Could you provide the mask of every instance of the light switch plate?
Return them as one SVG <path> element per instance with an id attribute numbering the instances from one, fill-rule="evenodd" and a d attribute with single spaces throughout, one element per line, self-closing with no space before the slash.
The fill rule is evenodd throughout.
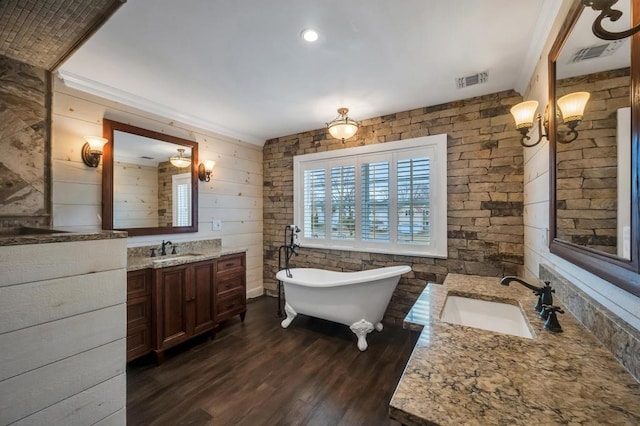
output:
<path id="1" fill-rule="evenodd" d="M 221 220 L 212 219 L 212 230 L 215 231 L 221 231 L 222 227 L 222 223 Z"/>

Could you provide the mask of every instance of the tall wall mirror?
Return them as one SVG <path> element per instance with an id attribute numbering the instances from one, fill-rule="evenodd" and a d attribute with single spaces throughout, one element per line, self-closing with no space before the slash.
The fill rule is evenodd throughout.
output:
<path id="1" fill-rule="evenodd" d="M 129 236 L 197 232 L 197 180 L 198 144 L 194 142 L 122 123 L 103 119 L 103 136 L 109 140 L 104 148 L 103 167 L 103 229 L 128 231 Z"/>
<path id="2" fill-rule="evenodd" d="M 638 260 L 640 245 L 638 198 L 638 180 L 640 73 L 640 33 L 617 40 L 605 40 L 595 36 L 591 27 L 599 14 L 576 0 L 571 8 L 549 56 L 549 97 L 557 102 L 550 102 L 550 175 L 551 195 L 550 218 L 551 232 L 550 251 L 636 295 L 640 295 L 640 264 Z M 566 130 L 556 105 L 559 98 L 573 92 L 589 92 L 590 96 L 581 123 L 577 126 L 578 137 L 570 143 L 564 143 Z M 608 31 L 617 32 L 626 30 L 640 22 L 640 0 L 620 0 L 614 7 L 624 13 L 615 23 L 605 19 L 603 25 Z"/>

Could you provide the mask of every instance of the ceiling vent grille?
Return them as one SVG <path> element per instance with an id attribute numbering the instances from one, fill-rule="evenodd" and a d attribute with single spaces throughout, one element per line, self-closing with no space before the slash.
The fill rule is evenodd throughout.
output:
<path id="1" fill-rule="evenodd" d="M 456 85 L 458 89 L 464 88 L 470 86 L 481 84 L 488 82 L 488 73 L 484 72 L 476 74 L 469 76 L 456 78 Z"/>
<path id="2" fill-rule="evenodd" d="M 575 53 L 570 59 L 569 63 L 574 63 L 579 62 L 590 59 L 609 56 L 616 52 L 624 41 L 625 40 L 617 40 L 609 43 L 578 49 Z"/>

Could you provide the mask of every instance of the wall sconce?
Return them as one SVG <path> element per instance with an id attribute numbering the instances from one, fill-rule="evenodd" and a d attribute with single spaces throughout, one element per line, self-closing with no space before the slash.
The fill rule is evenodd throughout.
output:
<path id="1" fill-rule="evenodd" d="M 341 139 L 344 144 L 344 139 L 349 139 L 355 135 L 358 129 L 359 125 L 356 121 L 352 120 L 347 116 L 348 108 L 339 108 L 337 111 L 339 115 L 334 120 L 327 124 L 328 131 L 333 137 L 337 139 Z"/>
<path id="2" fill-rule="evenodd" d="M 103 153 L 103 146 L 109 141 L 106 139 L 101 137 L 95 136 L 83 136 L 86 142 L 83 146 L 81 153 L 82 159 L 87 166 L 97 168 L 100 162 L 100 159 Z"/>
<path id="3" fill-rule="evenodd" d="M 215 165 L 215 161 L 207 160 L 202 163 L 199 164 L 198 169 L 198 176 L 199 180 L 205 182 L 209 182 Z"/>
<path id="4" fill-rule="evenodd" d="M 595 12 L 600 11 L 600 14 L 593 23 L 592 30 L 595 36 L 601 39 L 608 40 L 619 40 L 630 36 L 640 31 L 640 24 L 628 30 L 616 33 L 605 30 L 602 26 L 602 21 L 607 18 L 614 23 L 616 21 L 624 14 L 620 11 L 611 8 L 619 0 L 582 0 L 583 5 L 586 7 L 591 7 Z"/>
<path id="5" fill-rule="evenodd" d="M 514 118 L 517 128 L 522 135 L 521 144 L 524 147 L 531 147 L 535 146 L 541 142 L 543 137 L 548 139 L 549 129 L 548 125 L 549 119 L 549 105 L 545 109 L 544 122 L 542 116 L 536 113 L 538 105 L 538 101 L 526 101 L 513 106 L 510 111 Z M 589 92 L 574 92 L 558 99 L 557 105 L 563 121 L 570 130 L 564 135 L 558 135 L 556 141 L 562 143 L 570 143 L 577 139 L 578 135 L 576 128 L 582 120 L 584 114 L 584 110 L 590 96 Z M 527 134 L 537 120 L 539 138 L 536 142 L 529 144 L 526 142 L 532 138 Z M 544 133 L 542 128 L 544 125 Z"/>
<path id="6" fill-rule="evenodd" d="M 174 166 L 178 168 L 183 168 L 188 167 L 191 163 L 191 158 L 188 157 L 184 157 L 184 155 L 185 149 L 180 148 L 182 149 L 177 149 L 178 153 L 178 156 L 176 156 L 170 157 L 170 163 Z"/>

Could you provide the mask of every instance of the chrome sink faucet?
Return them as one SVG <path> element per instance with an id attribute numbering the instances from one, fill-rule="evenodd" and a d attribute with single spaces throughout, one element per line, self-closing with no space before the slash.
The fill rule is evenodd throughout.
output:
<path id="1" fill-rule="evenodd" d="M 501 279 L 500 284 L 507 286 L 513 281 L 517 282 L 529 289 L 533 291 L 538 297 L 537 303 L 534 306 L 534 311 L 539 312 L 543 311 L 543 306 L 553 306 L 553 298 L 552 293 L 555 293 L 555 290 L 550 286 L 550 282 L 546 281 L 544 287 L 537 287 L 532 285 L 517 277 L 511 276 L 506 276 Z"/>
<path id="2" fill-rule="evenodd" d="M 167 254 L 166 251 L 166 246 L 168 245 L 172 245 L 172 242 L 169 240 L 165 242 L 163 239 L 161 246 L 161 251 L 160 255 L 163 256 Z"/>

